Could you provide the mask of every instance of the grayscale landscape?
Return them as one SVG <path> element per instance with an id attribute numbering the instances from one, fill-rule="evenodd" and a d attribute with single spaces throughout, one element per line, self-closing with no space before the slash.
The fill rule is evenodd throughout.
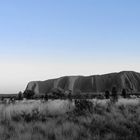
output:
<path id="1" fill-rule="evenodd" d="M 24 92 L 20 92 L 17 94 L 10 94 L 6 96 L 1 94 L 0 111 L 0 134 L 1 140 L 47 140 L 45 139 L 54 140 L 60 140 L 64 139 L 73 140 L 78 140 L 93 139 L 98 140 L 102 139 L 109 140 L 128 139 L 130 140 L 135 139 L 139 139 L 140 133 L 140 92 L 139 87 L 140 83 L 140 73 L 129 71 L 123 71 L 123 72 L 107 74 L 103 75 L 95 75 L 86 77 L 82 76 L 68 76 L 50 80 L 33 82 L 29 82 Z M 116 86 L 116 94 L 113 90 L 115 84 Z"/>
<path id="2" fill-rule="evenodd" d="M 0 140 L 140 140 L 140 0 L 0 0 Z"/>

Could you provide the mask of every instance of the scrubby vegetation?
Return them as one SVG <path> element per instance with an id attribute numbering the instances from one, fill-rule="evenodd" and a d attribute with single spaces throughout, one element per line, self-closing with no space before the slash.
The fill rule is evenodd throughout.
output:
<path id="1" fill-rule="evenodd" d="M 13 104 L 6 105 L 2 104 L 0 106 L 0 140 L 47 140 L 45 139 L 52 140 L 102 140 L 100 139 L 109 140 L 138 140 L 140 136 L 140 108 L 139 104 L 113 104 L 109 102 L 103 105 L 97 102 L 92 102 L 92 108 L 89 110 L 86 108 L 82 110 L 82 114 L 78 109 L 78 107 L 74 108 L 71 112 L 67 112 L 62 114 L 52 114 L 48 111 L 47 102 L 43 103 L 35 101 L 30 103 L 25 101 L 24 103 L 20 102 Z M 87 104 L 91 106 L 91 102 L 86 101 L 86 105 Z"/>

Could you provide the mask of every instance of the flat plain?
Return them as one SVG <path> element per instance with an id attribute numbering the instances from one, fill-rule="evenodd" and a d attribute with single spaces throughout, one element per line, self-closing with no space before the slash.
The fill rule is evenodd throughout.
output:
<path id="1" fill-rule="evenodd" d="M 32 100 L 18 101 L 14 103 L 8 104 L 0 104 L 0 140 L 47 140 L 45 139 L 52 140 L 98 140 L 102 139 L 109 140 L 130 140 L 134 139 L 135 140 L 139 139 L 140 133 L 140 104 L 139 99 L 120 99 L 115 103 L 111 103 L 110 100 L 98 100 L 96 99 L 88 101 L 92 103 L 92 110 L 85 109 L 81 111 L 75 106 L 74 101 L 64 100 L 50 100 L 45 102 L 40 100 Z"/>

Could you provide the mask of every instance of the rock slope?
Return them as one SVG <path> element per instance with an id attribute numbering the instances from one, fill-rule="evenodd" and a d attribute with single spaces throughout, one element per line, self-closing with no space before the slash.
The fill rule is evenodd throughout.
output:
<path id="1" fill-rule="evenodd" d="M 65 90 L 72 90 L 72 92 L 73 94 L 79 90 L 82 92 L 94 92 L 92 93 L 99 92 L 103 92 L 106 90 L 111 90 L 113 86 L 116 86 L 118 90 L 119 91 L 120 91 L 124 88 L 125 88 L 130 91 L 132 89 L 134 90 L 132 91 L 139 92 L 140 90 L 140 73 L 131 71 L 124 71 L 117 73 L 113 73 L 101 75 L 83 76 L 66 76 L 55 79 L 52 79 L 44 81 L 33 81 L 28 83 L 26 90 L 32 90 L 37 94 L 41 94 L 48 93 L 54 88 L 61 88 Z"/>

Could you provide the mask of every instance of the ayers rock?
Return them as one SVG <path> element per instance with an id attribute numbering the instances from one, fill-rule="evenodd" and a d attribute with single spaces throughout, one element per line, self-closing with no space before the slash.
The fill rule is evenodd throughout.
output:
<path id="1" fill-rule="evenodd" d="M 124 88 L 126 88 L 129 92 L 132 88 L 134 92 L 140 92 L 140 73 L 131 71 L 124 71 L 117 73 L 113 73 L 101 75 L 83 76 L 66 76 L 55 79 L 52 79 L 44 81 L 33 81 L 28 83 L 26 90 L 31 90 L 35 92 L 35 94 L 43 94 L 51 92 L 52 89 L 57 88 L 61 88 L 65 90 L 72 90 L 73 95 L 77 90 L 79 90 L 86 93 L 89 92 L 93 92 L 93 94 L 96 92 L 103 92 L 106 90 L 111 90 L 113 86 L 116 86 L 118 90 L 119 91 L 120 91 Z"/>

